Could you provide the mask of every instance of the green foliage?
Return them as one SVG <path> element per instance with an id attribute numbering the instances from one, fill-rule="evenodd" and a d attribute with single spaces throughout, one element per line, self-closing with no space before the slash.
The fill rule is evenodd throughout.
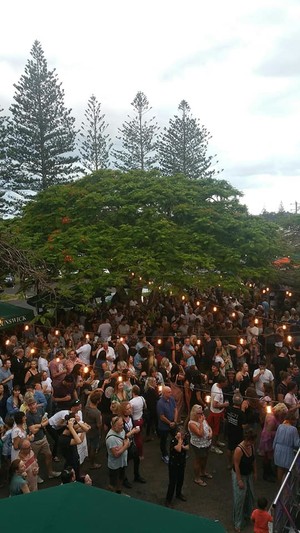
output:
<path id="1" fill-rule="evenodd" d="M 35 41 L 31 50 L 31 57 L 25 67 L 25 72 L 21 77 L 19 83 L 14 85 L 16 92 L 14 96 L 15 101 L 10 108 L 12 115 L 9 131 L 9 153 L 14 170 L 15 179 L 20 189 L 30 188 L 35 191 L 43 190 L 51 185 L 63 182 L 75 173 L 74 163 L 78 160 L 72 153 L 75 147 L 75 135 L 74 124 L 75 120 L 71 115 L 71 110 L 64 107 L 64 93 L 55 71 L 49 71 L 40 42 Z"/>
<path id="2" fill-rule="evenodd" d="M 177 173 L 182 173 L 188 177 L 194 179 L 214 176 L 215 172 L 212 168 L 212 164 L 214 157 L 207 155 L 208 143 L 211 138 L 211 136 L 205 127 L 200 124 L 199 120 L 191 117 L 189 104 L 183 99 L 178 106 L 181 116 L 175 115 L 173 119 L 170 119 L 168 128 L 164 128 L 164 132 L 160 137 L 158 144 L 159 159 L 160 167 L 163 173 L 167 175 L 173 175 Z"/>
<path id="3" fill-rule="evenodd" d="M 225 287 L 240 286 L 241 281 L 253 276 L 257 279 L 270 279 L 271 261 L 276 253 L 278 242 L 275 226 L 248 215 L 246 208 L 239 203 L 240 193 L 226 181 L 207 178 L 192 180 L 182 175 L 170 177 L 161 176 L 157 171 L 148 172 L 134 171 L 124 174 L 118 171 L 98 171 L 71 184 L 52 187 L 38 195 L 37 201 L 27 206 L 23 218 L 13 222 L 15 239 L 25 248 L 29 248 L 46 261 L 55 281 L 67 297 L 80 293 L 87 299 L 100 288 L 128 286 L 138 288 L 146 285 L 163 290 L 197 287 L 201 289 L 220 283 Z"/>
<path id="4" fill-rule="evenodd" d="M 128 116 L 129 120 L 125 121 L 122 127 L 118 129 L 120 136 L 116 138 L 123 144 L 121 150 L 114 150 L 113 154 L 116 159 L 115 164 L 116 168 L 125 171 L 129 171 L 132 169 L 149 170 L 154 167 L 157 157 L 155 152 L 156 148 L 156 136 L 159 129 L 154 117 L 149 120 L 145 120 L 144 116 L 151 110 L 148 100 L 144 93 L 139 91 L 131 104 L 133 107 L 135 115 L 132 119 Z"/>
<path id="5" fill-rule="evenodd" d="M 93 94 L 89 99 L 86 111 L 85 112 L 85 122 L 82 122 L 80 134 L 81 138 L 80 151 L 84 168 L 91 172 L 108 167 L 109 165 L 109 153 L 112 146 L 110 135 L 105 133 L 108 126 L 105 120 L 105 115 L 101 113 L 101 105 Z"/>

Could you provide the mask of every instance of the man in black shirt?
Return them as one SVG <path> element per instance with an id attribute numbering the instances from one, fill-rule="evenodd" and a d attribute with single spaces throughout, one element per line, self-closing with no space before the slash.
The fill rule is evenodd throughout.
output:
<path id="1" fill-rule="evenodd" d="M 61 472 L 54 472 L 52 469 L 52 456 L 49 444 L 45 434 L 45 428 L 48 423 L 48 418 L 44 415 L 44 411 L 42 407 L 38 407 L 37 402 L 33 396 L 27 400 L 28 410 L 26 416 L 26 423 L 30 433 L 34 435 L 34 439 L 32 442 L 32 449 L 37 459 L 39 454 L 45 455 L 44 456 L 49 479 L 55 478 L 60 476 Z M 39 482 L 41 483 L 44 481 L 40 478 Z"/>
<path id="2" fill-rule="evenodd" d="M 209 331 L 205 331 L 204 333 L 204 337 L 202 349 L 202 355 L 201 362 L 203 371 L 206 372 L 211 366 L 216 349 L 216 342 L 211 337 Z"/>
<path id="3" fill-rule="evenodd" d="M 241 410 L 241 406 L 243 401 L 243 396 L 239 393 L 235 393 L 233 396 L 233 405 L 228 407 L 226 411 L 227 428 L 228 444 L 227 454 L 228 458 L 228 469 L 232 468 L 233 453 L 236 447 L 243 439 L 243 430 L 246 424 L 245 415 Z"/>

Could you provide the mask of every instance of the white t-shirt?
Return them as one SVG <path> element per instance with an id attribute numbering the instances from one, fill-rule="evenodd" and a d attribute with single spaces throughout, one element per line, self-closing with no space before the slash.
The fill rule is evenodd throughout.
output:
<path id="1" fill-rule="evenodd" d="M 211 400 L 210 409 L 212 413 L 219 413 L 223 412 L 224 408 L 219 408 L 213 407 L 213 402 L 215 401 L 219 403 L 219 404 L 224 403 L 224 398 L 222 389 L 219 387 L 217 383 L 216 383 L 212 385 L 211 392 Z"/>
<path id="2" fill-rule="evenodd" d="M 58 412 L 51 417 L 50 417 L 48 421 L 50 426 L 54 429 L 56 429 L 56 430 L 62 427 L 62 426 L 60 423 L 60 422 L 65 421 L 65 416 L 69 414 L 71 412 L 68 410 L 62 410 Z M 82 420 L 82 411 L 78 411 L 77 415 L 79 416 L 80 420 Z"/>
<path id="3" fill-rule="evenodd" d="M 18 458 L 20 450 L 18 449 L 14 449 L 13 442 L 16 437 L 20 437 L 21 439 L 25 439 L 27 435 L 25 430 L 20 429 L 20 428 L 15 425 L 12 430 L 12 435 L 11 433 L 12 439 L 11 457 L 11 461 L 12 461 Z"/>
<path id="4" fill-rule="evenodd" d="M 265 395 L 264 388 L 264 383 L 272 383 L 274 379 L 274 377 L 272 373 L 269 369 L 265 369 L 264 373 L 261 374 L 260 373 L 260 368 L 256 369 L 255 369 L 253 374 L 253 378 L 260 374 L 259 378 L 255 383 L 255 388 L 256 392 L 260 397 Z"/>
<path id="5" fill-rule="evenodd" d="M 41 382 L 42 388 L 43 389 L 43 393 L 50 394 L 52 393 L 52 379 L 49 377 L 47 377 L 47 379 Z"/>
<path id="6" fill-rule="evenodd" d="M 38 362 L 38 370 L 40 373 L 44 371 L 46 371 L 48 376 L 49 376 L 49 369 L 48 360 L 42 357 L 39 357 Z"/>
<path id="7" fill-rule="evenodd" d="M 90 363 L 91 345 L 87 343 L 88 344 L 85 344 L 76 350 L 78 357 L 85 365 L 89 365 Z"/>
<path id="8" fill-rule="evenodd" d="M 134 421 L 139 420 L 142 418 L 143 414 L 143 409 L 145 404 L 145 400 L 142 396 L 138 396 L 133 398 L 130 400 L 131 407 L 132 405 L 132 417 Z"/>
<path id="9" fill-rule="evenodd" d="M 111 336 L 112 328 L 110 323 L 108 322 L 107 322 L 100 324 L 100 325 L 98 329 L 98 333 L 101 338 L 101 340 L 106 341 Z"/>

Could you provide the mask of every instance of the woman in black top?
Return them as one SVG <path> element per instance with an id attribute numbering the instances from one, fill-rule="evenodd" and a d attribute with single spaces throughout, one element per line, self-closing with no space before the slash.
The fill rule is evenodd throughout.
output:
<path id="1" fill-rule="evenodd" d="M 233 457 L 232 482 L 233 486 L 233 516 L 235 531 L 240 532 L 245 520 L 250 518 L 254 505 L 254 498 L 253 479 L 256 479 L 256 464 L 254 446 L 256 438 L 256 434 L 252 428 L 245 428 L 243 441 L 236 447 Z"/>
<path id="2" fill-rule="evenodd" d="M 182 493 L 182 488 L 184 480 L 184 476 L 186 461 L 186 452 L 189 448 L 187 440 L 183 433 L 179 430 L 172 439 L 170 444 L 169 463 L 168 467 L 169 469 L 169 482 L 168 489 L 166 497 L 166 506 L 170 507 L 175 490 L 176 488 L 176 498 L 182 501 L 186 501 L 185 497 Z"/>
<path id="3" fill-rule="evenodd" d="M 74 469 L 77 482 L 81 480 L 80 473 L 80 461 L 78 452 L 77 445 L 83 442 L 85 432 L 91 427 L 82 422 L 79 422 L 75 419 L 73 414 L 69 414 L 71 415 L 66 415 L 66 427 L 58 439 L 58 443 L 61 453 L 65 460 L 64 468 L 70 466 Z M 79 433 L 79 429 L 83 430 Z"/>

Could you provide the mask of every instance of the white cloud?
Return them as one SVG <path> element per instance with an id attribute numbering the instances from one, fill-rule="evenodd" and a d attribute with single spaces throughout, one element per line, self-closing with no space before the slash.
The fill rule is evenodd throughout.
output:
<path id="1" fill-rule="evenodd" d="M 296 0 L 278 0 L 243 2 L 239 0 L 188 0 L 183 4 L 177 0 L 155 0 L 148 2 L 137 0 L 117 0 L 113 2 L 45 1 L 42 7 L 39 0 L 19 1 L 1 6 L 2 27 L 0 37 L 0 107 L 8 106 L 14 95 L 13 83 L 17 82 L 24 69 L 34 39 L 41 41 L 50 69 L 55 67 L 65 90 L 67 106 L 72 107 L 79 124 L 89 96 L 94 93 L 101 102 L 113 135 L 130 111 L 130 104 L 137 90 L 144 90 L 160 122 L 164 123 L 176 112 L 179 101 L 183 98 L 189 101 L 194 116 L 198 116 L 213 136 L 210 151 L 217 154 L 226 179 L 245 192 L 245 200 L 252 212 L 259 212 L 263 207 L 257 208 L 263 190 L 266 209 L 277 209 L 284 191 L 286 207 L 293 202 L 300 172 L 298 163 L 300 110 L 298 99 L 300 81 L 295 60 L 295 42 L 299 42 L 300 3 Z M 286 184 L 282 192 L 282 180 Z"/>

